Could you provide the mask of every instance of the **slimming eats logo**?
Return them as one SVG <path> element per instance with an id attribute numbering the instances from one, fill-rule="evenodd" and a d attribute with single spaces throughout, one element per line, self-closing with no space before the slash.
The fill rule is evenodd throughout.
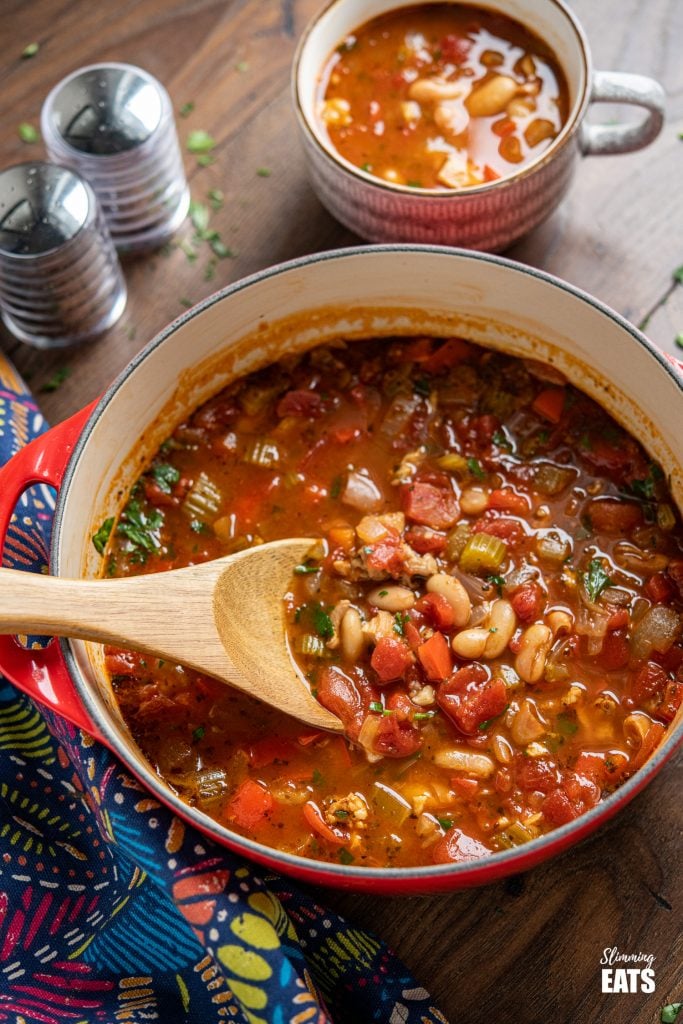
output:
<path id="1" fill-rule="evenodd" d="M 655 989 L 655 973 L 653 969 L 653 964 L 656 958 L 654 954 L 641 952 L 635 953 L 621 953 L 617 947 L 604 948 L 600 962 L 602 966 L 601 989 L 603 993 L 653 993 Z"/>

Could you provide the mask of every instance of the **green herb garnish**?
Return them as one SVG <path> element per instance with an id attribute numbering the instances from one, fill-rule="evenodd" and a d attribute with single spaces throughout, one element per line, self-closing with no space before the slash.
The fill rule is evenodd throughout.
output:
<path id="1" fill-rule="evenodd" d="M 159 488 L 165 493 L 170 494 L 174 485 L 180 480 L 180 473 L 177 468 L 167 463 L 163 463 L 153 466 L 152 471 L 152 475 Z"/>
<path id="2" fill-rule="evenodd" d="M 179 109 L 179 117 L 185 118 L 189 116 L 193 111 L 195 107 L 194 102 L 188 101 L 182 105 Z"/>
<path id="3" fill-rule="evenodd" d="M 204 130 L 199 129 L 193 131 L 188 134 L 186 142 L 186 147 L 189 152 L 195 154 L 208 154 L 214 149 L 216 142 L 212 135 Z"/>
<path id="4" fill-rule="evenodd" d="M 264 178 L 270 177 L 272 173 L 270 169 L 266 167 L 259 167 L 256 172 L 257 176 Z"/>
<path id="5" fill-rule="evenodd" d="M 453 820 L 449 818 L 445 818 L 438 817 L 437 819 L 441 827 L 447 832 L 453 825 Z"/>
<path id="6" fill-rule="evenodd" d="M 508 703 L 499 715 L 494 716 L 489 719 L 482 722 L 478 725 L 478 730 L 482 732 L 486 731 L 492 724 L 503 716 L 507 711 L 510 705 Z"/>
<path id="7" fill-rule="evenodd" d="M 476 479 L 483 480 L 486 475 L 478 459 L 472 457 L 467 459 L 467 466 L 469 471 Z"/>
<path id="8" fill-rule="evenodd" d="M 210 215 L 208 207 L 204 204 L 193 200 L 190 204 L 189 210 L 191 222 L 198 233 L 202 236 L 208 227 Z"/>
<path id="9" fill-rule="evenodd" d="M 40 44 L 36 42 L 32 42 L 27 45 L 22 51 L 21 56 L 22 59 L 29 59 L 36 55 L 40 48 Z"/>
<path id="10" fill-rule="evenodd" d="M 123 511 L 121 521 L 117 524 L 116 532 L 124 537 L 132 543 L 135 549 L 144 553 L 156 551 L 160 546 L 156 532 L 163 524 L 163 514 L 157 509 L 150 512 L 143 510 L 137 500 L 132 499 Z"/>
<path id="11" fill-rule="evenodd" d="M 214 254 L 220 259 L 229 258 L 234 258 L 235 254 L 233 250 L 226 246 L 219 237 L 213 237 L 210 242 L 210 246 Z"/>
<path id="12" fill-rule="evenodd" d="M 437 712 L 433 710 L 425 712 L 418 712 L 412 715 L 414 721 L 418 721 L 429 720 L 436 716 Z"/>
<path id="13" fill-rule="evenodd" d="M 312 774 L 312 783 L 317 786 L 322 786 L 325 782 L 324 776 L 322 774 L 317 768 L 314 768 Z"/>
<path id="14" fill-rule="evenodd" d="M 200 520 L 194 519 L 190 521 L 190 529 L 194 532 L 198 534 L 207 533 L 209 528 L 206 523 Z"/>
<path id="15" fill-rule="evenodd" d="M 382 714 L 384 710 L 382 703 L 378 701 L 372 701 L 369 705 L 369 710 L 375 713 Z"/>
<path id="16" fill-rule="evenodd" d="M 590 601 L 594 603 L 596 602 L 604 590 L 612 584 L 612 580 L 605 570 L 600 559 L 594 558 L 589 564 L 587 572 L 581 574 L 583 584 Z"/>
<path id="17" fill-rule="evenodd" d="M 678 348 L 682 348 L 683 350 L 683 333 L 678 333 L 680 334 L 677 334 L 674 340 L 675 340 L 675 344 Z"/>
<path id="18" fill-rule="evenodd" d="M 413 382 L 413 390 L 419 395 L 423 397 L 429 397 L 431 390 L 430 382 L 424 378 L 420 378 Z"/>
<path id="19" fill-rule="evenodd" d="M 319 571 L 319 566 L 307 563 L 300 564 L 294 567 L 294 573 L 298 575 L 304 575 L 311 574 L 315 573 Z"/>
<path id="20" fill-rule="evenodd" d="M 192 734 L 192 738 L 194 742 L 199 742 L 204 736 L 206 731 L 204 726 L 199 726 L 194 730 Z"/>
<path id="21" fill-rule="evenodd" d="M 50 393 L 58 390 L 71 374 L 71 367 L 65 366 L 56 370 L 52 377 L 41 386 L 40 391 L 43 393 Z"/>
<path id="22" fill-rule="evenodd" d="M 208 191 L 209 204 L 214 211 L 219 210 L 222 208 L 224 200 L 224 194 L 221 189 L 213 188 Z"/>
<path id="23" fill-rule="evenodd" d="M 35 126 L 27 122 L 22 122 L 18 127 L 18 135 L 23 142 L 28 144 L 35 143 L 39 140 L 39 133 Z"/>
<path id="24" fill-rule="evenodd" d="M 113 527 L 114 521 L 114 517 L 108 517 L 102 524 L 95 534 L 92 535 L 92 542 L 99 554 L 103 555 Z"/>
<path id="25" fill-rule="evenodd" d="M 193 304 L 192 300 L 186 297 L 181 297 L 178 302 L 185 308 L 191 308 Z"/>
<path id="26" fill-rule="evenodd" d="M 675 281 L 679 283 L 683 283 L 683 264 L 674 270 L 672 277 Z"/>
<path id="27" fill-rule="evenodd" d="M 239 62 L 235 66 L 235 70 L 240 73 L 244 73 L 248 71 L 250 67 L 249 63 L 244 60 Z"/>
<path id="28" fill-rule="evenodd" d="M 486 577 L 486 581 L 490 586 L 494 586 L 497 588 L 498 596 L 502 596 L 502 589 L 505 583 L 505 580 L 503 576 L 496 574 L 491 574 Z"/>
<path id="29" fill-rule="evenodd" d="M 341 493 L 342 485 L 342 479 L 340 476 L 336 476 L 332 481 L 330 488 L 329 493 L 330 498 L 334 499 L 338 499 Z"/>
<path id="30" fill-rule="evenodd" d="M 505 448 L 510 451 L 512 450 L 512 445 L 502 430 L 499 429 L 494 432 L 492 436 L 493 442 L 499 447 Z"/>
<path id="31" fill-rule="evenodd" d="M 333 623 L 329 615 L 321 605 L 312 608 L 311 612 L 313 627 L 320 637 L 327 640 L 332 638 L 335 632 Z"/>
<path id="32" fill-rule="evenodd" d="M 349 865 L 354 862 L 354 858 L 352 854 L 346 849 L 342 848 L 339 853 L 339 861 L 344 865 Z"/>
<path id="33" fill-rule="evenodd" d="M 579 726 L 575 716 L 562 711 L 557 717 L 556 725 L 559 733 L 565 737 L 569 737 L 575 734 L 578 730 Z"/>
<path id="34" fill-rule="evenodd" d="M 405 612 L 396 612 L 394 618 L 393 631 L 400 636 L 404 636 L 406 623 L 409 621 L 409 615 Z"/>
<path id="35" fill-rule="evenodd" d="M 660 1018 L 661 1024 L 675 1024 L 683 1007 L 683 1003 L 673 1003 L 663 1007 L 660 1013 Z"/>
<path id="36" fill-rule="evenodd" d="M 334 816 L 339 820 L 346 820 L 350 815 L 350 811 L 342 809 L 334 810 Z"/>

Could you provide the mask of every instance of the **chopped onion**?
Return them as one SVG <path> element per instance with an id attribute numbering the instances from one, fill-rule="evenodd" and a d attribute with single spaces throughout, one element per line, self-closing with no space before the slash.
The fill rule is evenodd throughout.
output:
<path id="1" fill-rule="evenodd" d="M 383 498 L 381 492 L 371 477 L 360 472 L 353 470 L 348 473 L 346 484 L 341 496 L 341 501 L 345 504 L 364 512 L 371 512 L 377 510 L 381 506 Z"/>
<path id="2" fill-rule="evenodd" d="M 664 654 L 669 651 L 681 631 L 681 618 L 678 613 L 671 608 L 664 605 L 655 605 L 648 609 L 635 627 L 631 639 L 631 656 L 634 663 L 646 660 L 653 651 Z"/>
<path id="3" fill-rule="evenodd" d="M 556 529 L 537 530 L 536 550 L 540 558 L 546 561 L 558 564 L 564 562 L 571 553 L 571 541 L 568 536 L 564 531 Z"/>
<path id="4" fill-rule="evenodd" d="M 411 805 L 399 794 L 389 787 L 379 782 L 374 782 L 371 791 L 371 800 L 376 809 L 397 825 L 401 825 L 412 813 Z"/>
<path id="5" fill-rule="evenodd" d="M 475 753 L 469 750 L 450 747 L 444 747 L 437 751 L 434 757 L 434 762 L 440 767 L 452 770 L 465 772 L 478 778 L 486 778 L 493 774 L 496 768 L 494 761 L 487 755 Z"/>
<path id="6" fill-rule="evenodd" d="M 575 477 L 576 471 L 572 469 L 558 466 L 553 463 L 545 462 L 538 465 L 534 472 L 534 489 L 545 496 L 557 496 L 570 485 Z"/>

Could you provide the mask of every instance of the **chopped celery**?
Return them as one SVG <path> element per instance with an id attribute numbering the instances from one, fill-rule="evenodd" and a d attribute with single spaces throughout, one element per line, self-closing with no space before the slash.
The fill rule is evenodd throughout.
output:
<path id="1" fill-rule="evenodd" d="M 459 567 L 464 573 L 493 573 L 501 566 L 505 558 L 507 550 L 506 544 L 498 537 L 483 532 L 472 535 L 467 542 L 460 556 Z"/>
<path id="2" fill-rule="evenodd" d="M 325 657 L 326 653 L 326 649 L 324 641 L 319 637 L 312 634 L 305 634 L 296 640 L 295 646 L 298 653 L 306 656 L 320 658 Z"/>
<path id="3" fill-rule="evenodd" d="M 412 811 L 411 805 L 399 794 L 389 787 L 379 782 L 374 782 L 371 791 L 371 801 L 376 809 L 395 824 L 400 825 L 409 817 Z"/>
<path id="4" fill-rule="evenodd" d="M 543 462 L 534 470 L 534 487 L 537 492 L 549 496 L 554 496 L 559 494 L 568 487 L 576 475 L 573 469 L 561 467 L 549 462 Z"/>
<path id="5" fill-rule="evenodd" d="M 279 462 L 280 458 L 280 452 L 276 443 L 265 439 L 257 439 L 249 446 L 242 457 L 242 461 L 249 464 L 266 468 L 271 467 Z"/>
<path id="6" fill-rule="evenodd" d="M 468 467 L 468 460 L 458 453 L 450 452 L 438 458 L 437 463 L 441 468 L 449 472 L 458 473 L 464 473 Z"/>
<path id="7" fill-rule="evenodd" d="M 185 513 L 193 518 L 205 519 L 211 516 L 215 516 L 220 507 L 222 496 L 220 490 L 202 470 L 182 504 L 182 508 Z"/>
<path id="8" fill-rule="evenodd" d="M 472 535 L 471 527 L 466 523 L 459 523 L 448 535 L 445 553 L 447 559 L 454 561 L 459 559 L 467 543 Z"/>
<path id="9" fill-rule="evenodd" d="M 500 845 L 506 848 L 522 845 L 536 837 L 534 833 L 520 822 L 516 821 L 510 824 L 504 831 L 497 833 L 496 837 Z"/>

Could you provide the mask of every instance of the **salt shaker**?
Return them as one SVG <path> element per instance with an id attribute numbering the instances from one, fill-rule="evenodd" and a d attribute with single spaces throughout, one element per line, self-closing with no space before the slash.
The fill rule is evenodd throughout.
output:
<path id="1" fill-rule="evenodd" d="M 69 168 L 37 161 L 10 167 L 0 172 L 0 314 L 7 328 L 19 339 L 38 348 L 62 347 L 91 339 L 115 323 L 123 311 L 126 301 L 126 288 L 116 252 L 93 190 L 79 175 Z"/>
<path id="2" fill-rule="evenodd" d="M 90 182 L 99 200 L 118 252 L 138 252 L 155 248 L 168 241 L 187 215 L 190 197 L 176 131 L 171 101 L 165 88 L 150 73 L 131 65 L 116 63 L 104 63 L 79 69 L 58 83 L 45 100 L 41 115 L 42 133 L 50 159 L 75 169 Z"/>

